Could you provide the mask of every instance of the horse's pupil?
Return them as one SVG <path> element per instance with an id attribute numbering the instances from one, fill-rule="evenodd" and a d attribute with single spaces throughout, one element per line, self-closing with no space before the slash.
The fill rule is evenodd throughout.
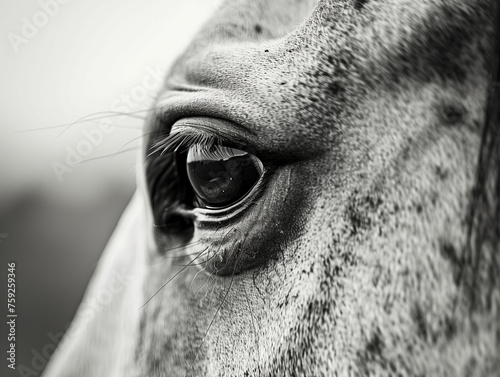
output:
<path id="1" fill-rule="evenodd" d="M 240 199 L 251 190 L 260 177 L 263 171 L 262 163 L 254 156 L 240 150 L 224 147 L 214 147 L 210 149 L 204 149 L 196 146 L 189 149 L 187 160 L 187 174 L 191 185 L 199 200 L 208 207 L 218 208 L 222 208 L 232 204 Z"/>

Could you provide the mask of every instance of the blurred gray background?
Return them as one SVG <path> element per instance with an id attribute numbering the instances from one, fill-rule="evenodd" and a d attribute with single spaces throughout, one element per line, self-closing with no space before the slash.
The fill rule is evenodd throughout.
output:
<path id="1" fill-rule="evenodd" d="M 162 77 L 172 62 L 183 50 L 197 30 L 216 8 L 218 1 L 214 0 L 70 0 L 11 1 L 0 0 L 0 252 L 1 264 L 0 313 L 5 320 L 7 312 L 7 262 L 16 262 L 16 310 L 18 315 L 16 341 L 17 371 L 9 370 L 5 356 L 0 359 L 0 376 L 40 375 L 56 342 L 53 338 L 63 331 L 71 321 L 102 250 L 135 189 L 136 156 L 142 141 L 142 119 L 147 113 L 138 111 L 148 109 L 161 84 Z M 1 334 L 2 354 L 6 356 L 8 328 L 3 320 Z M 126 113 L 134 112 L 134 116 L 110 116 L 110 111 Z"/>

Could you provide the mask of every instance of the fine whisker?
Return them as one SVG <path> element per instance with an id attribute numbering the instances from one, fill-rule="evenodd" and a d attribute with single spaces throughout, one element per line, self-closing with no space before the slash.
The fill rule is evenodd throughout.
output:
<path id="1" fill-rule="evenodd" d="M 199 355 L 199 353 L 211 328 L 224 304 L 231 289 L 234 281 L 234 272 L 233 274 L 230 283 L 223 298 L 221 303 L 218 307 L 206 331 L 205 332 L 200 344 L 197 348 L 197 349 L 194 360 L 192 362 L 190 367 L 186 372 L 185 377 L 186 377 L 193 367 Z"/>
<path id="2" fill-rule="evenodd" d="M 134 138 L 123 145 L 118 151 L 119 152 L 125 147 L 133 142 L 145 137 L 148 136 L 154 132 L 146 132 L 148 133 L 144 133 L 139 136 Z"/>
<path id="3" fill-rule="evenodd" d="M 109 115 L 105 115 L 98 117 L 91 118 L 92 121 L 108 118 L 115 116 L 128 116 L 139 119 L 144 120 L 144 118 L 137 115 L 135 114 L 139 114 L 144 112 L 148 112 L 153 110 L 156 108 L 149 108 L 151 109 L 147 109 L 139 110 L 127 113 L 123 113 L 110 111 L 106 111 L 95 113 L 93 114 L 99 114 L 104 113 Z M 67 127 L 56 136 L 56 138 L 63 134 L 66 131 L 74 125 L 78 123 L 86 121 L 87 116 L 85 116 L 75 120 L 77 121 L 64 125 Z M 113 113 L 111 114 L 108 113 Z"/>
<path id="4" fill-rule="evenodd" d="M 208 275 L 209 275 L 209 279 L 198 289 L 194 296 L 195 299 L 201 291 L 208 285 L 210 284 L 217 279 L 217 276 L 206 272 L 206 267 L 202 269 L 197 273 L 204 272 Z M 205 294 L 205 296 L 209 293 L 208 290 Z M 213 288 L 216 285 L 212 285 Z"/>
<path id="5" fill-rule="evenodd" d="M 164 287 L 176 277 L 184 271 L 191 265 L 189 264 L 188 264 L 176 273 L 169 279 L 143 304 L 138 310 L 142 309 L 145 306 L 161 291 Z M 192 260 L 192 262 L 193 262 L 199 258 L 203 253 L 203 250 L 199 255 Z"/>
<path id="6" fill-rule="evenodd" d="M 205 267 L 199 270 L 195 275 L 191 281 L 189 285 L 188 290 L 191 290 L 192 285 L 200 273 L 204 273 L 202 272 L 206 271 L 206 265 Z M 205 282 L 202 287 L 203 288 L 207 283 L 208 282 Z M 194 298 L 195 297 L 196 299 L 196 296 L 199 291 L 195 294 Z"/>
<path id="7" fill-rule="evenodd" d="M 206 263 L 213 259 L 217 254 L 216 253 L 207 259 L 201 262 L 197 263 L 191 263 L 190 266 L 195 266 L 206 265 Z M 173 266 L 181 267 L 185 265 L 179 265 L 177 264 Z M 208 247 L 204 250 L 204 251 L 208 250 Z"/>
<path id="8" fill-rule="evenodd" d="M 197 348 L 197 350 L 194 358 L 189 369 L 186 372 L 185 377 L 186 377 L 193 367 L 198 357 L 200 351 L 211 328 L 223 306 L 226 300 L 233 285 L 235 275 L 235 271 L 233 269 L 233 272 L 231 276 L 231 280 L 229 286 L 226 291 L 224 296 L 213 317 L 204 335 L 200 344 Z M 237 256 L 235 265 L 236 265 L 241 254 Z"/>
<path id="9" fill-rule="evenodd" d="M 52 126 L 43 127 L 28 129 L 20 130 L 15 132 L 15 134 L 47 130 L 60 128 L 65 127 L 70 127 L 74 125 L 89 122 L 91 122 L 103 119 L 121 116 L 127 116 L 138 119 L 143 120 L 146 118 L 136 115 L 138 113 L 151 111 L 157 108 L 150 108 L 127 113 L 123 112 L 109 111 L 104 111 L 98 112 L 84 116 L 80 118 L 75 121 Z M 92 116 L 97 114 L 108 114 L 106 115 L 102 115 L 90 118 Z M 128 126 L 120 126 L 125 128 Z M 61 134 L 66 131 L 65 129 Z"/>
<path id="10" fill-rule="evenodd" d="M 194 256 L 195 255 L 199 256 L 200 253 L 202 253 L 208 249 L 208 247 L 204 247 L 206 248 L 200 251 L 196 251 L 192 253 L 180 254 L 168 256 L 163 256 L 159 258 L 159 260 L 154 263 L 151 263 L 150 266 L 158 265 L 159 264 L 164 263 L 165 259 L 181 259 Z M 177 265 L 175 266 L 179 266 L 181 265 Z"/>
<path id="11" fill-rule="evenodd" d="M 168 253 L 172 251 L 177 250 L 184 248 L 190 247 L 201 243 L 202 241 L 200 240 L 196 240 L 198 241 L 189 242 L 185 244 L 181 244 L 181 245 L 170 248 L 160 250 L 163 254 Z M 168 256 L 164 255 L 166 256 L 162 256 L 162 258 L 168 258 Z M 186 255 L 191 255 L 189 254 L 183 254 Z"/>

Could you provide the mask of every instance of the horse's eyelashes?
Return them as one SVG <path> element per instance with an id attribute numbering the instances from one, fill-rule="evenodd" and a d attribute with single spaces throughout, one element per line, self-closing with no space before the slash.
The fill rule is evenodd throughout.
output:
<path id="1" fill-rule="evenodd" d="M 222 140 L 217 136 L 202 132 L 198 132 L 194 130 L 186 130 L 185 132 L 177 131 L 172 132 L 167 136 L 152 144 L 150 155 L 157 154 L 174 153 L 172 152 L 178 153 L 187 151 L 192 145 L 197 145 L 209 147 L 222 144 Z"/>

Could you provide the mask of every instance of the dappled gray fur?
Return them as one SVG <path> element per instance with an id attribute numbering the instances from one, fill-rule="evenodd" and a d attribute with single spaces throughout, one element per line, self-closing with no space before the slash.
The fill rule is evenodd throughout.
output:
<path id="1" fill-rule="evenodd" d="M 150 236 L 141 281 L 143 306 L 133 328 L 133 349 L 123 367 L 122 376 L 494 376 L 500 375 L 500 287 L 481 273 L 500 264 L 497 245 L 493 242 L 487 258 L 472 272 L 468 263 L 482 252 L 481 246 L 470 249 L 471 200 L 475 185 L 493 63 L 495 8 L 494 0 L 388 0 L 288 1 L 233 0 L 222 6 L 172 68 L 157 102 L 158 111 L 147 126 L 153 135 L 145 146 L 144 157 L 149 178 L 161 176 L 157 163 L 146 157 L 157 143 L 180 118 L 199 117 L 226 119 L 249 130 L 249 144 L 272 170 L 254 200 L 236 217 L 211 225 L 203 214 L 178 211 L 175 220 L 183 219 L 192 232 L 180 235 L 158 227 Z M 178 178 L 174 173 L 165 178 L 161 196 L 150 183 L 148 193 L 162 220 L 177 208 Z M 212 259 L 223 261 L 226 254 L 234 269 L 206 268 Z M 162 160 L 173 173 L 175 162 L 172 154 Z M 488 288 L 475 290 L 475 300 L 471 299 L 472 280 Z M 203 263 L 192 263 L 194 254 Z M 492 169 L 499 171 L 496 159 Z"/>

